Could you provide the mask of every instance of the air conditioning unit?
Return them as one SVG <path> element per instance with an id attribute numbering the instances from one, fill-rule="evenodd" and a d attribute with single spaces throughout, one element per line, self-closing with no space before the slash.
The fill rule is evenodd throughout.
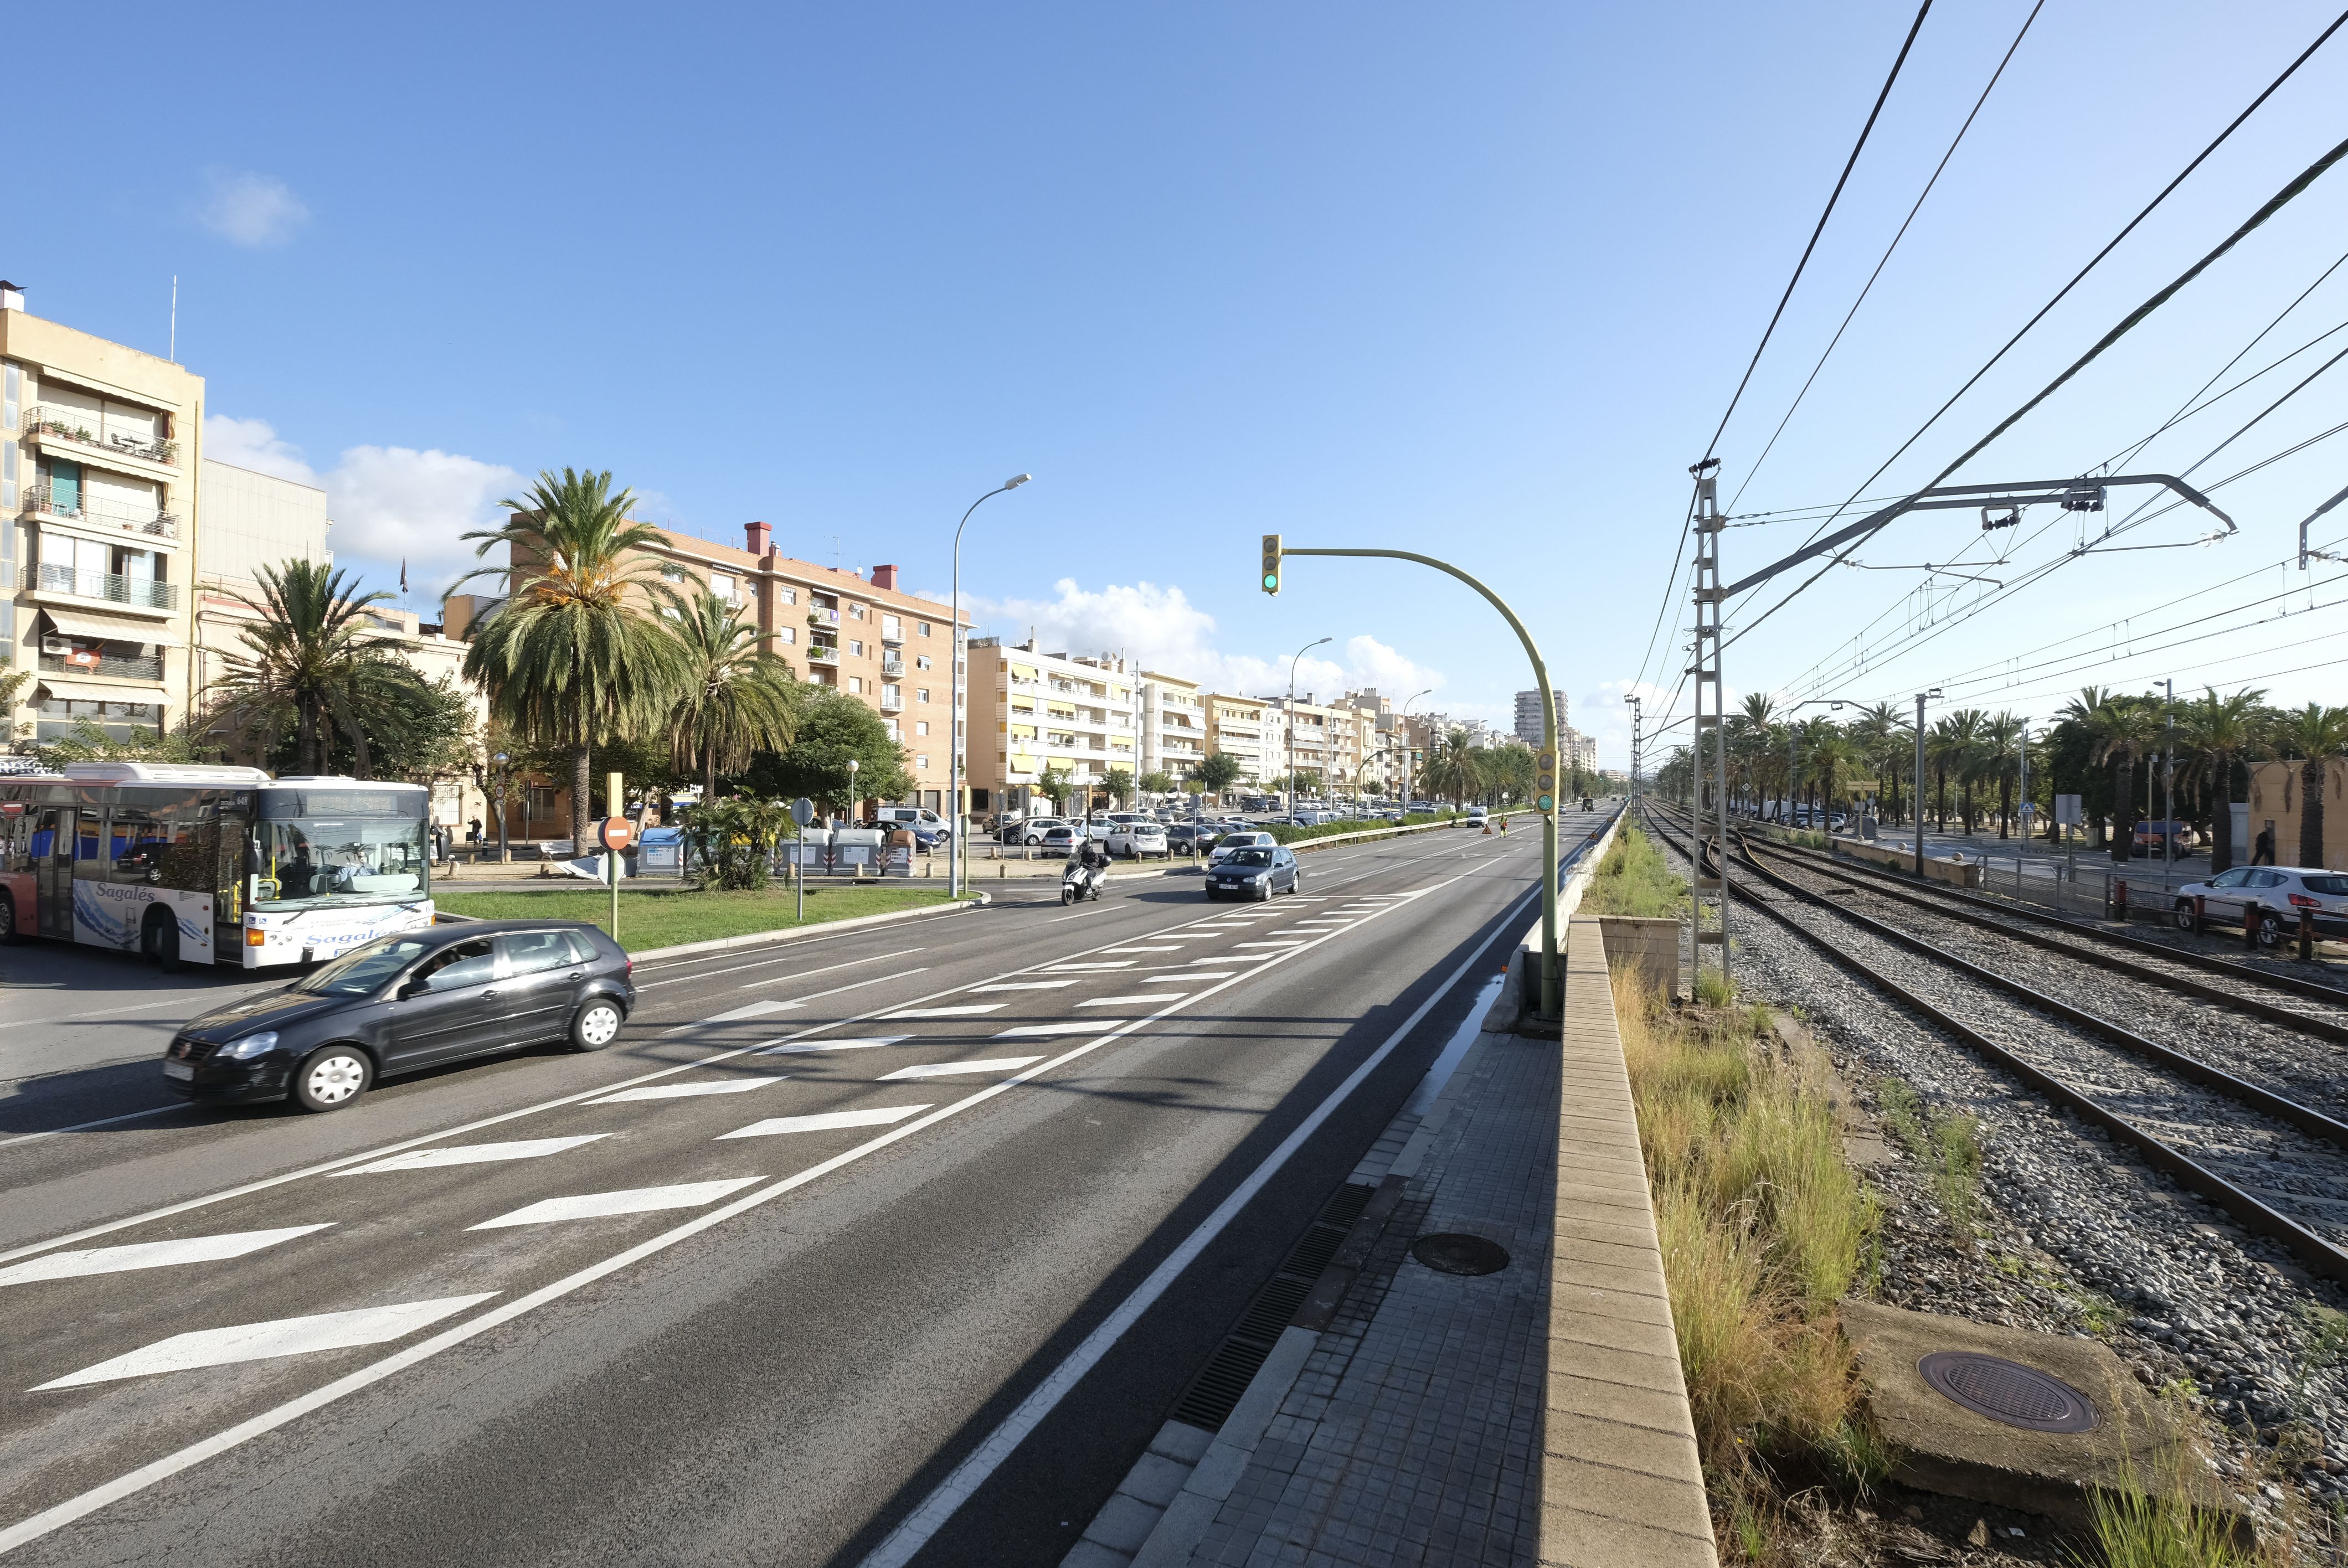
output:
<path id="1" fill-rule="evenodd" d="M 42 638 L 41 651 L 44 654 L 63 656 L 72 654 L 76 650 L 74 642 L 68 637 L 46 635 Z"/>

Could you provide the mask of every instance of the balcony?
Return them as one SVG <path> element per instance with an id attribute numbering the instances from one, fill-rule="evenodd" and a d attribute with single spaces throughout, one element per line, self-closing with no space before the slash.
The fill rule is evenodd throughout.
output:
<path id="1" fill-rule="evenodd" d="M 889 678 L 900 678 L 905 673 L 905 667 L 901 659 L 894 657 L 884 656 L 881 664 L 882 676 Z"/>
<path id="2" fill-rule="evenodd" d="M 119 457 L 176 469 L 179 465 L 179 445 L 172 440 L 155 441 L 139 435 L 118 430 L 93 428 L 90 415 L 79 409 L 34 407 L 26 411 L 21 424 L 22 438 L 46 447 L 85 451 L 103 458 Z"/>
<path id="3" fill-rule="evenodd" d="M 159 682 L 163 679 L 163 662 L 160 656 L 112 658 L 88 654 L 62 655 L 44 653 L 39 656 L 38 668 L 42 672 L 98 677 L 116 680 Z"/>
<path id="4" fill-rule="evenodd" d="M 901 693 L 884 691 L 880 697 L 880 709 L 885 712 L 893 712 L 901 711 L 904 705 L 903 699 Z"/>
<path id="5" fill-rule="evenodd" d="M 23 511 L 26 517 L 76 522 L 93 528 L 172 539 L 180 538 L 180 518 L 170 512 L 129 513 L 90 500 L 85 492 L 60 496 L 51 486 L 36 484 L 26 487 Z"/>
<path id="6" fill-rule="evenodd" d="M 83 599 L 103 600 L 143 610 L 170 610 L 180 604 L 178 586 L 170 582 L 105 573 L 78 571 L 70 567 L 44 563 L 25 568 L 22 586 L 33 591 L 70 595 Z"/>
<path id="7" fill-rule="evenodd" d="M 836 626 L 839 624 L 840 619 L 838 610 L 820 607 L 810 608 L 807 617 L 808 623 L 811 626 Z"/>
<path id="8" fill-rule="evenodd" d="M 839 662 L 839 651 L 836 646 L 810 645 L 807 651 L 810 663 L 834 665 Z"/>

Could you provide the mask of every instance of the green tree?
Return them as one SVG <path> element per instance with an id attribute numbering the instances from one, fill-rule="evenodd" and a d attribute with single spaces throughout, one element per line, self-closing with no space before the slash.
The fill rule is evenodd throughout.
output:
<path id="1" fill-rule="evenodd" d="M 1999 838 L 2009 839 L 2013 806 L 2013 791 L 2018 780 L 2020 759 L 2027 736 L 2027 721 L 2010 712 L 2002 712 L 1984 722 L 1981 735 L 1981 763 L 1986 776 L 1994 780 L 1999 789 Z"/>
<path id="2" fill-rule="evenodd" d="M 681 817 L 688 860 L 697 887 L 740 891 L 757 890 L 768 886 L 776 846 L 796 833 L 786 802 L 737 795 L 722 800 L 707 799 L 685 808 Z"/>
<path id="3" fill-rule="evenodd" d="M 842 693 L 829 693 L 800 710 L 792 743 L 780 752 L 760 752 L 752 758 L 744 776 L 750 792 L 766 796 L 806 796 L 840 812 L 851 812 L 861 799 L 898 799 L 915 787 L 900 746 L 889 736 L 884 722 L 861 702 Z M 850 759 L 859 763 L 851 784 Z"/>
<path id="4" fill-rule="evenodd" d="M 610 473 L 581 473 L 566 467 L 560 477 L 543 471 L 527 498 L 499 503 L 512 514 L 499 528 L 467 532 L 480 557 L 500 543 L 509 548 L 509 566 L 480 568 L 467 577 L 504 575 L 510 596 L 477 630 L 463 668 L 487 689 L 492 712 L 520 733 L 563 745 L 570 763 L 572 835 L 576 853 L 587 854 L 592 747 L 649 728 L 667 714 L 686 676 L 683 644 L 645 610 L 666 597 L 651 548 L 661 541 L 658 529 L 627 519 L 635 497 L 626 489 L 613 494 Z"/>
<path id="5" fill-rule="evenodd" d="M 1433 794 L 1451 799 L 1455 806 L 1463 805 L 1479 791 L 1481 783 L 1477 758 L 1464 730 L 1456 730 L 1445 738 L 1438 749 L 1429 757 L 1425 769 L 1425 784 Z"/>
<path id="6" fill-rule="evenodd" d="M 1220 795 L 1239 781 L 1243 770 L 1237 758 L 1223 753 L 1215 753 L 1205 757 L 1194 772 L 1193 779 L 1204 791 Z"/>
<path id="7" fill-rule="evenodd" d="M 1066 815 L 1067 802 L 1075 791 L 1075 779 L 1069 771 L 1055 764 L 1046 766 L 1038 776 L 1035 789 L 1052 803 L 1056 815 Z"/>
<path id="8" fill-rule="evenodd" d="M 1121 806 L 1129 806 L 1133 796 L 1134 778 L 1129 769 L 1114 766 L 1107 770 L 1104 778 L 1104 786 L 1114 803 Z"/>
<path id="9" fill-rule="evenodd" d="M 2297 865 L 2306 867 L 2323 866 L 2324 801 L 2324 775 L 2327 760 L 2348 746 L 2348 710 L 2311 702 L 2299 711 L 2283 715 L 2273 739 L 2283 755 L 2300 760 L 2299 779 L 2300 825 Z"/>
<path id="10" fill-rule="evenodd" d="M 1138 781 L 1138 787 L 1142 792 L 1151 794 L 1164 794 L 1175 792 L 1178 787 L 1177 780 L 1164 771 L 1154 770 L 1142 774 Z"/>
<path id="11" fill-rule="evenodd" d="M 2205 792 L 2214 784 L 2216 799 L 2211 814 L 2212 872 L 2221 872 L 2232 866 L 2235 849 L 2232 840 L 2232 774 L 2237 762 L 2248 756 L 2260 743 L 2263 728 L 2262 690 L 2245 690 L 2221 699 L 2213 688 L 2206 688 L 2204 695 L 2183 705 L 2178 729 L 2194 769 L 2205 780 Z"/>
<path id="12" fill-rule="evenodd" d="M 311 774 L 327 772 L 331 745 L 338 740 L 349 747 L 355 775 L 372 778 L 375 772 L 371 731 L 399 724 L 401 711 L 427 703 L 429 688 L 364 612 L 390 596 L 380 590 L 361 592 L 348 573 L 323 563 L 296 559 L 260 569 L 260 598 L 234 596 L 261 618 L 241 630 L 244 651 L 226 653 L 224 672 L 211 687 L 205 731 L 226 733 L 267 754 L 291 732 L 294 772 Z"/>
<path id="13" fill-rule="evenodd" d="M 2112 858 L 2124 864 L 2133 853 L 2134 775 L 2137 764 L 2159 740 L 2162 729 L 2160 706 L 2149 698 L 2110 695 L 2085 718 L 2085 725 L 2093 743 L 2093 760 L 2099 765 L 2111 765 L 2115 774 Z"/>
<path id="14" fill-rule="evenodd" d="M 716 800 L 717 773 L 741 771 L 757 751 L 782 751 L 791 743 L 805 693 L 786 661 L 759 646 L 759 630 L 742 618 L 734 605 L 705 589 L 690 601 L 667 607 L 676 612 L 669 623 L 683 648 L 685 675 L 669 721 L 672 756 L 680 773 L 698 765 L 703 775 L 705 801 Z"/>

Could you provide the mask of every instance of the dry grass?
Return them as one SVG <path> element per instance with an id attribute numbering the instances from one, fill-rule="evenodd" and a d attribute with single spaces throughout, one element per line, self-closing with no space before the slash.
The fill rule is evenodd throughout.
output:
<path id="1" fill-rule="evenodd" d="M 1625 969 L 1616 974 L 1617 1008 L 1649 1176 L 1685 1382 L 1707 1479 L 1728 1520 L 1727 1543 L 1778 1539 L 1771 1525 L 1787 1487 L 1820 1480 L 1864 1491 L 1888 1470 L 1886 1456 L 1861 1416 L 1852 1357 L 1833 1311 L 1859 1272 L 1879 1214 L 1879 1201 L 1843 1161 L 1829 1066 L 1816 1047 L 1782 1047 L 1762 1009 L 1696 1009 L 1675 1014 Z"/>
<path id="2" fill-rule="evenodd" d="M 1657 845 L 1637 828 L 1627 824 L 1618 833 L 1584 894 L 1580 914 L 1684 918 L 1687 911 L 1687 886 L 1685 880 L 1673 873 Z"/>

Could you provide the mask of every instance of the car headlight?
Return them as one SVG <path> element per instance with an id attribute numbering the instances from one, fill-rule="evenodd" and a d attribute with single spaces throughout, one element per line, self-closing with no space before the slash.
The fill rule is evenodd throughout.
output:
<path id="1" fill-rule="evenodd" d="M 242 1060 L 255 1057 L 273 1050 L 278 1043 L 279 1034 L 273 1030 L 263 1030 L 236 1040 L 224 1046 L 218 1053 L 221 1058 Z"/>

